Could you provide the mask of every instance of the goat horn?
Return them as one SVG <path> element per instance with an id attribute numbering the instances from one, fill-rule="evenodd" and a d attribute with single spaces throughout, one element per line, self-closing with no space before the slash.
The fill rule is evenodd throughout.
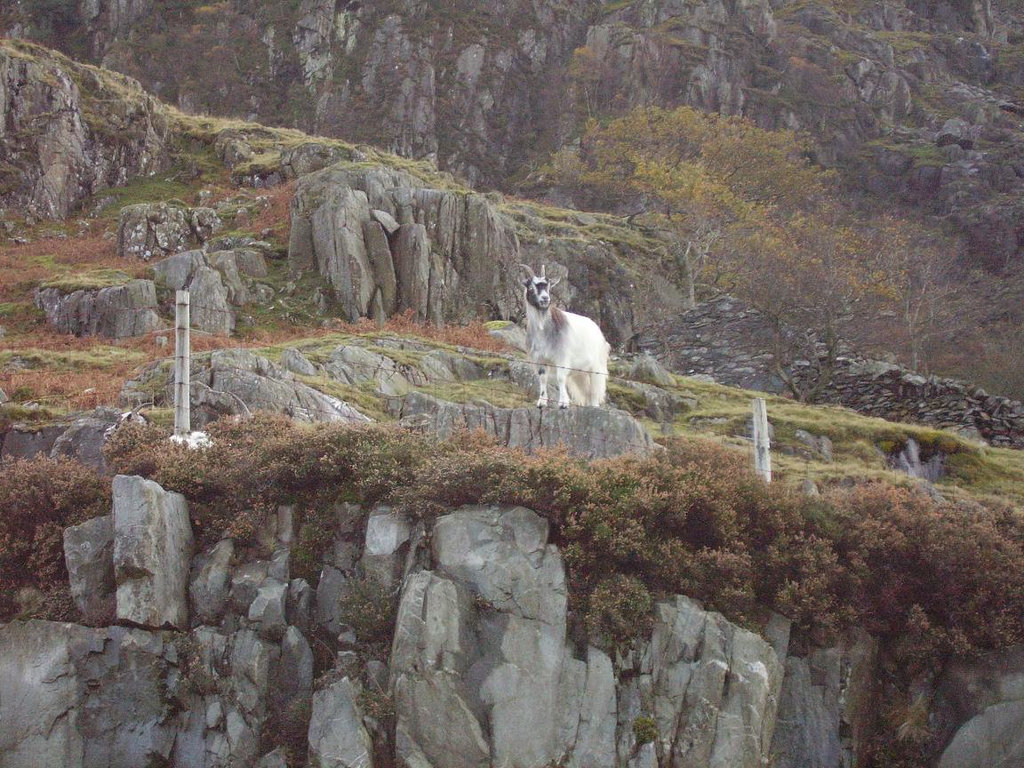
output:
<path id="1" fill-rule="evenodd" d="M 533 270 L 529 265 L 525 264 L 519 264 L 519 266 L 527 272 L 531 278 L 536 277 L 536 276 Z"/>
<path id="2" fill-rule="evenodd" d="M 546 267 L 546 265 L 542 264 L 541 267 L 541 272 L 540 276 L 541 278 L 545 278 L 546 277 L 545 273 Z"/>

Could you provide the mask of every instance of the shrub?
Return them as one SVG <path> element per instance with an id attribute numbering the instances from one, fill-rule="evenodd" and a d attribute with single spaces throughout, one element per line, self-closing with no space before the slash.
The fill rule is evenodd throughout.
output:
<path id="1" fill-rule="evenodd" d="M 48 595 L 55 590 L 66 589 L 67 575 L 64 562 L 62 533 L 64 528 L 110 512 L 110 495 L 109 480 L 101 477 L 92 469 L 67 458 L 53 459 L 41 458 L 5 462 L 0 469 L 0 606 L 0 618 L 9 616 L 15 609 L 15 593 L 22 587 L 33 587 Z"/>
<path id="2" fill-rule="evenodd" d="M 638 745 L 643 745 L 655 741 L 658 736 L 657 724 L 653 717 L 646 716 L 639 716 L 633 720 L 633 730 L 636 741 Z"/>
<path id="3" fill-rule="evenodd" d="M 651 629 L 653 600 L 649 591 L 642 581 L 632 576 L 617 574 L 600 582 L 590 595 L 586 619 L 588 634 L 592 641 L 599 641 L 612 646 L 621 646 L 646 635 Z"/>

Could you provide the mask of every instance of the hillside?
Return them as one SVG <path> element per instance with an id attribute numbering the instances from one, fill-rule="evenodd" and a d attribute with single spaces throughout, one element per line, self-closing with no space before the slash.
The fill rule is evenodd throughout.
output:
<path id="1" fill-rule="evenodd" d="M 375 146 L 244 121 L 186 114 L 149 96 L 135 81 L 20 40 L 0 43 L 0 219 L 0 722 L 0 766 L 91 766 L 588 766 L 983 766 L 1020 758 L 1024 452 L 994 444 L 1020 439 L 1019 404 L 964 389 L 971 413 L 928 425 L 896 422 L 768 395 L 775 477 L 767 486 L 750 469 L 750 390 L 676 372 L 633 348 L 683 316 L 684 294 L 670 278 L 661 241 L 622 218 L 476 190 L 428 160 L 393 155 Z M 518 263 L 546 264 L 559 303 L 596 319 L 615 348 L 606 408 L 537 409 L 535 371 L 524 359 Z M 170 443 L 173 292 L 184 287 L 192 296 L 191 422 L 211 434 L 213 446 L 195 451 Z M 664 337 L 669 352 L 724 352 L 716 345 Z M 736 353 L 722 378 L 761 374 Z M 110 429 L 131 406 L 152 423 Z M 743 326 L 717 338 L 736 348 L 754 338 Z M 57 17 L 59 32 L 76 45 L 71 17 Z M 104 19 L 137 7 L 99 4 Z M 202 6 L 199 17 L 217 18 L 228 6 Z"/>

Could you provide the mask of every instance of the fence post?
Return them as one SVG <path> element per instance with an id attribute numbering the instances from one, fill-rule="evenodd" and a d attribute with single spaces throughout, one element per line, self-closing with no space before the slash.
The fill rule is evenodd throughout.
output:
<path id="1" fill-rule="evenodd" d="M 754 449 L 755 471 L 763 478 L 766 483 L 770 483 L 772 478 L 770 451 L 770 442 L 765 400 L 761 398 L 754 398 L 753 403 L 753 435 Z"/>
<path id="2" fill-rule="evenodd" d="M 178 290 L 176 294 L 175 315 L 175 354 L 174 365 L 175 387 L 174 435 L 180 437 L 188 436 L 191 432 L 190 421 L 190 307 L 188 291 Z"/>

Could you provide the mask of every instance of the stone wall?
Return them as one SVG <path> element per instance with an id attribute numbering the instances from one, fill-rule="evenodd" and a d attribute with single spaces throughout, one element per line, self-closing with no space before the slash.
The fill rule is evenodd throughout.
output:
<path id="1" fill-rule="evenodd" d="M 898 421 L 907 421 L 956 430 L 970 437 L 981 438 L 994 445 L 1024 448 L 1024 403 L 989 394 L 982 389 L 958 380 L 922 375 L 900 366 L 851 356 L 839 358 L 832 384 L 819 398 L 820 402 L 846 406 L 865 414 Z M 646 345 L 671 369 L 687 375 L 708 375 L 723 384 L 776 393 L 782 391 L 782 382 L 772 371 L 772 331 L 766 320 L 754 309 L 731 297 L 721 297 L 666 321 L 658 329 L 659 342 L 649 341 Z M 800 370 L 798 366 L 792 373 L 799 379 Z"/>

